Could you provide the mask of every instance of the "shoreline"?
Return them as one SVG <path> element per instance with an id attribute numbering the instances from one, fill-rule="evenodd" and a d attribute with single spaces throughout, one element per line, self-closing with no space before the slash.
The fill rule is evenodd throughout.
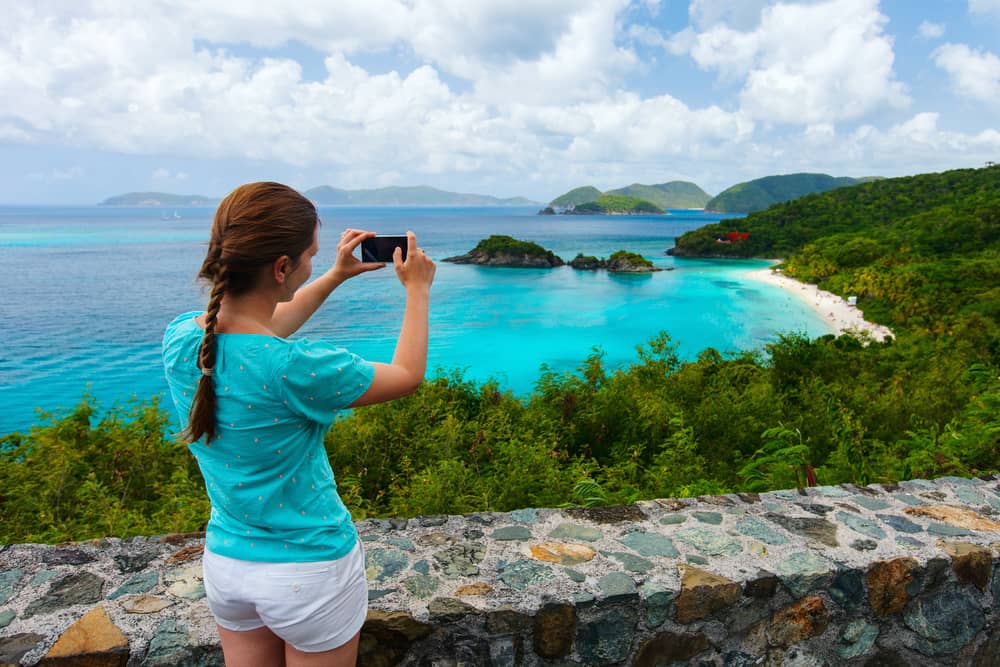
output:
<path id="1" fill-rule="evenodd" d="M 777 287 L 794 294 L 811 307 L 830 327 L 837 334 L 865 334 L 880 342 L 889 337 L 894 337 L 893 333 L 888 327 L 866 321 L 861 311 L 838 295 L 819 289 L 816 285 L 801 282 L 782 273 L 773 271 L 773 266 L 744 272 L 745 277 Z"/>

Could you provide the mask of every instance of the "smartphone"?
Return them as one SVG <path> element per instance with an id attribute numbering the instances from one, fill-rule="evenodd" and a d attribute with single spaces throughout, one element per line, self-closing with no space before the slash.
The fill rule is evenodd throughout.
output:
<path id="1" fill-rule="evenodd" d="M 377 236 L 372 238 L 364 239 L 361 244 L 361 258 L 363 262 L 380 262 L 391 263 L 393 260 L 393 252 L 396 247 L 402 248 L 402 260 L 406 260 L 407 255 L 408 237 L 404 235 L 402 236 Z"/>

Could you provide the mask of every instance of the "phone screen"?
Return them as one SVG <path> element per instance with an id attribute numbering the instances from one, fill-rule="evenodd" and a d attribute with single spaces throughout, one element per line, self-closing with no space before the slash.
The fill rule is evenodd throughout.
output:
<path id="1" fill-rule="evenodd" d="M 392 262 L 394 249 L 399 246 L 402 250 L 402 260 L 406 261 L 408 240 L 407 236 L 378 236 L 361 241 L 361 258 L 363 262 Z"/>

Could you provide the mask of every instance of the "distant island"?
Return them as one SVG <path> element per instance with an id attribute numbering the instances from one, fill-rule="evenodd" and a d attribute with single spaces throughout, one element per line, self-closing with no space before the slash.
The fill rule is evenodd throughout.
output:
<path id="1" fill-rule="evenodd" d="M 712 197 L 694 183 L 683 181 L 672 181 L 667 183 L 648 185 L 634 183 L 628 186 L 603 192 L 591 185 L 577 187 L 552 200 L 539 214 L 649 214 L 654 213 L 665 214 L 667 208 L 684 208 L 701 209 Z"/>
<path id="2" fill-rule="evenodd" d="M 664 270 L 654 267 L 651 261 L 638 254 L 627 251 L 623 249 L 612 254 L 607 260 L 593 256 L 586 256 L 581 253 L 568 263 L 572 268 L 580 270 L 594 270 L 603 269 L 610 272 L 625 273 L 648 273 Z"/>
<path id="3" fill-rule="evenodd" d="M 463 255 L 444 258 L 443 261 L 460 264 L 472 264 L 482 266 L 520 268 L 550 268 L 562 266 L 566 263 L 552 252 L 533 242 L 520 240 L 504 235 L 493 235 L 480 241 L 471 251 Z"/>
<path id="4" fill-rule="evenodd" d="M 769 176 L 734 185 L 710 200 L 704 206 L 706 210 L 716 212 L 748 213 L 763 210 L 773 205 L 799 198 L 806 195 L 828 191 L 878 180 L 879 177 L 853 178 L 849 177 L 837 177 L 816 173 L 798 173 L 794 174 Z"/>
<path id="5" fill-rule="evenodd" d="M 346 190 L 324 185 L 306 190 L 302 193 L 318 205 L 390 206 L 536 206 L 540 203 L 523 197 L 499 198 L 487 195 L 448 192 L 425 186 L 401 187 L 389 187 L 374 189 Z M 222 198 L 154 192 L 133 192 L 111 197 L 99 203 L 103 206 L 215 206 Z"/>
<path id="6" fill-rule="evenodd" d="M 218 204 L 221 199 L 196 195 L 183 195 L 159 192 L 132 192 L 108 198 L 97 205 L 104 206 L 148 206 L 155 207 L 164 206 L 168 207 L 187 206 L 213 206 Z"/>
<path id="7" fill-rule="evenodd" d="M 318 205 L 396 206 L 533 206 L 539 203 L 523 197 L 499 198 L 487 195 L 450 192 L 426 186 L 399 187 L 395 186 L 375 189 L 345 190 L 327 186 L 320 186 L 307 190 L 303 193 Z"/>
<path id="8" fill-rule="evenodd" d="M 617 195 L 603 194 L 592 201 L 577 204 L 558 211 L 549 206 L 539 211 L 539 215 L 556 215 L 557 213 L 565 215 L 647 215 L 652 214 L 667 215 L 666 211 L 651 202 L 635 197 Z"/>

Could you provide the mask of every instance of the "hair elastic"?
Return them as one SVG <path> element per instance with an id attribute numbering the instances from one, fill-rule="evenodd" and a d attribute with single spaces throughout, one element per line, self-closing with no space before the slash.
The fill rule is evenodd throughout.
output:
<path id="1" fill-rule="evenodd" d="M 213 368 L 202 368 L 201 371 L 203 376 L 208 377 L 212 377 L 213 372 Z"/>

